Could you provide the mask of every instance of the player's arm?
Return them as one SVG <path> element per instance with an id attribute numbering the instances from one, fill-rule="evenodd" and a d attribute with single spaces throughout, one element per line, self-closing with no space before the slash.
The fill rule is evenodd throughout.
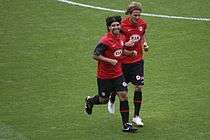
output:
<path id="1" fill-rule="evenodd" d="M 142 40 L 143 47 L 144 51 L 147 51 L 145 52 L 149 51 L 149 47 L 147 43 L 146 34 L 144 34 Z"/>
<path id="2" fill-rule="evenodd" d="M 134 44 L 133 40 L 129 40 L 128 42 L 125 42 L 124 47 L 133 47 L 134 45 Z"/>
<path id="3" fill-rule="evenodd" d="M 130 50 L 123 49 L 123 55 L 130 56 L 136 56 L 137 54 L 138 53 L 134 50 L 128 51 Z"/>
<path id="4" fill-rule="evenodd" d="M 103 61 L 109 63 L 114 66 L 115 65 L 119 62 L 115 59 L 111 59 L 103 56 L 105 51 L 106 51 L 107 46 L 105 44 L 99 43 L 96 47 L 93 54 L 93 59 L 97 60 L 98 61 Z"/>
<path id="5" fill-rule="evenodd" d="M 130 56 L 136 56 L 137 54 L 138 53 L 134 50 L 128 50 L 126 49 L 134 46 L 134 41 L 132 40 L 128 40 L 130 41 L 125 42 L 123 48 L 123 55 Z"/>

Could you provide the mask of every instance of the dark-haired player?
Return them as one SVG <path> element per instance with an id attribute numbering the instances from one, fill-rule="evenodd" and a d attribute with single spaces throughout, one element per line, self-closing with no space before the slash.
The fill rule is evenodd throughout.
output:
<path id="1" fill-rule="evenodd" d="M 92 114 L 92 109 L 94 105 L 105 104 L 109 101 L 109 97 L 111 92 L 116 92 L 119 98 L 120 102 L 120 111 L 122 119 L 122 126 L 123 124 L 122 130 L 125 132 L 134 132 L 138 129 L 132 127 L 132 125 L 129 121 L 129 110 L 127 92 L 127 84 L 125 81 L 122 70 L 121 63 L 122 53 L 126 53 L 129 54 L 129 52 L 124 51 L 125 36 L 121 34 L 120 33 L 121 16 L 112 16 L 112 17 L 108 17 L 106 20 L 106 24 L 108 32 L 101 38 L 94 51 L 93 58 L 98 61 L 97 73 L 98 95 L 96 95 L 92 97 L 88 96 L 85 100 L 85 110 L 88 115 Z M 135 51 L 131 51 L 130 55 L 131 54 L 135 53 Z M 129 42 L 127 42 L 126 45 L 129 46 Z"/>

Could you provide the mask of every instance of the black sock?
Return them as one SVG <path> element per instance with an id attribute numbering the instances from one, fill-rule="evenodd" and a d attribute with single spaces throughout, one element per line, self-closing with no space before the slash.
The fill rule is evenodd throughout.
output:
<path id="1" fill-rule="evenodd" d="M 122 119 L 122 122 L 123 124 L 128 123 L 129 117 L 129 108 L 128 101 L 120 101 L 120 111 Z"/>
<path id="2" fill-rule="evenodd" d="M 135 91 L 134 94 L 134 101 L 133 99 L 134 105 L 134 110 L 135 108 L 134 116 L 139 116 L 140 108 L 141 110 L 142 96 L 142 92 L 140 91 Z"/>
<path id="3" fill-rule="evenodd" d="M 99 95 L 96 95 L 90 98 L 89 99 L 89 100 L 92 105 L 96 105 L 101 104 L 99 100 Z"/>
<path id="4" fill-rule="evenodd" d="M 115 101 L 116 93 L 112 93 L 110 99 L 111 103 L 114 103 Z"/>

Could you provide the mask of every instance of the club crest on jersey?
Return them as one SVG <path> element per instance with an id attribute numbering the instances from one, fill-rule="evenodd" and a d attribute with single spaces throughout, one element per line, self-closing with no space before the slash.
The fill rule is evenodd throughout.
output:
<path id="1" fill-rule="evenodd" d="M 114 54 L 115 57 L 120 57 L 122 53 L 122 49 L 119 49 L 115 51 Z"/>
<path id="2" fill-rule="evenodd" d="M 132 34 L 134 35 L 130 36 L 130 40 L 134 41 L 132 42 L 137 42 L 141 39 L 140 35 L 136 34 Z"/>
<path id="3" fill-rule="evenodd" d="M 124 46 L 124 42 L 121 40 L 120 42 L 121 46 Z"/>
<path id="4" fill-rule="evenodd" d="M 142 31 L 143 29 L 143 27 L 141 26 L 137 28 L 140 30 L 138 31 Z"/>

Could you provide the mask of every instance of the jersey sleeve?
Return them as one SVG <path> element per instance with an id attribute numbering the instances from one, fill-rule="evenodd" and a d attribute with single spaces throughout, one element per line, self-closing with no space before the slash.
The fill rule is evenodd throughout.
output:
<path id="1" fill-rule="evenodd" d="M 148 27 L 147 22 L 144 21 L 144 34 L 147 29 L 147 25 Z"/>
<path id="2" fill-rule="evenodd" d="M 98 55 L 103 55 L 107 47 L 105 44 L 101 43 L 99 43 L 96 47 L 94 51 L 94 55 L 100 56 Z"/>

